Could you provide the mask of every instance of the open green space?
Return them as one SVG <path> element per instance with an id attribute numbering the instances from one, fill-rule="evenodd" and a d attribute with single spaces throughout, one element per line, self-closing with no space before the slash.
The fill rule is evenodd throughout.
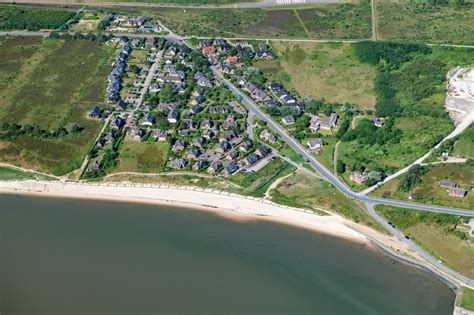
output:
<path id="1" fill-rule="evenodd" d="M 361 63 L 355 55 L 354 48 L 350 44 L 338 43 L 329 43 L 323 44 L 305 43 L 273 42 L 272 46 L 278 56 L 278 60 L 258 61 L 255 65 L 271 78 L 282 82 L 286 88 L 296 91 L 302 97 L 310 96 L 318 99 L 322 98 L 333 103 L 349 103 L 358 105 L 364 109 L 373 109 L 375 101 L 375 93 L 373 89 L 373 83 L 377 70 L 371 65 Z"/>
<path id="2" fill-rule="evenodd" d="M 123 9 L 123 11 L 135 14 L 143 14 L 157 17 L 166 25 L 175 32 L 181 35 L 192 36 L 213 36 L 234 37 L 243 36 L 269 38 L 332 38 L 336 39 L 353 38 L 370 38 L 370 7 L 368 1 L 364 0 L 360 3 L 321 4 L 298 7 L 280 7 L 241 9 L 170 8 L 153 9 L 155 8 Z"/>
<path id="3" fill-rule="evenodd" d="M 296 168 L 288 163 L 280 159 L 270 162 L 257 172 L 251 174 L 249 173 L 239 173 L 230 177 L 229 176 L 229 181 L 234 183 L 238 185 L 243 188 L 243 194 L 259 197 L 264 196 L 269 187 L 273 182 L 279 178 L 289 174 L 295 170 Z"/>
<path id="4" fill-rule="evenodd" d="M 52 29 L 59 29 L 65 27 L 65 23 L 73 17 L 77 13 L 73 10 L 70 10 L 54 8 L 37 8 L 22 6 L 17 6 L 10 5 L 6 6 L 0 6 L 0 30 L 29 30 Z"/>
<path id="5" fill-rule="evenodd" d="M 7 124 L 8 128 L 3 130 L 0 145 L 0 161 L 57 175 L 65 174 L 79 167 L 88 151 L 101 126 L 100 122 L 87 119 L 87 112 L 95 105 L 104 106 L 106 80 L 110 70 L 110 62 L 115 49 L 97 41 L 77 40 L 50 40 L 46 39 L 41 42 L 27 38 L 16 37 L 7 39 L 0 44 L 0 85 L 7 87 L 0 90 L 0 123 Z M 13 128 L 20 128 L 25 132 L 16 132 Z"/>
<path id="6" fill-rule="evenodd" d="M 375 221 L 371 218 L 363 207 L 351 200 L 347 198 L 340 192 L 330 184 L 323 180 L 318 179 L 301 171 L 299 171 L 294 174 L 284 179 L 275 189 L 271 191 L 271 197 L 272 201 L 285 205 L 296 207 L 302 207 L 310 209 L 326 209 L 337 213 L 356 222 L 361 223 L 381 231 L 384 229 Z"/>
<path id="7" fill-rule="evenodd" d="M 469 231 L 468 226 L 463 224 L 463 218 L 453 215 L 427 212 L 380 205 L 376 207 L 376 211 L 401 230 L 414 241 L 443 263 L 469 277 L 474 277 L 474 264 L 472 264 L 474 257 L 474 243 L 469 240 Z"/>
<path id="8" fill-rule="evenodd" d="M 458 298 L 458 306 L 471 311 L 474 311 L 474 289 L 471 289 L 466 287 L 462 287 L 460 290 Z"/>
<path id="9" fill-rule="evenodd" d="M 474 23 L 472 23 L 472 16 L 474 16 L 474 1 L 470 0 L 460 1 L 453 0 L 445 1 L 432 1 L 388 0 L 377 0 L 377 9 L 378 37 L 382 39 L 394 39 L 413 40 L 434 43 L 445 43 L 470 44 L 474 43 Z"/>
<path id="10" fill-rule="evenodd" d="M 474 56 L 474 50 L 463 48 L 431 47 L 421 44 L 405 44 L 389 42 L 361 42 L 354 45 L 358 57 L 361 62 L 377 66 L 378 70 L 374 82 L 377 99 L 375 106 L 375 115 L 386 119 L 383 128 L 376 128 L 369 119 L 363 119 L 359 121 L 356 128 L 347 132 L 342 138 L 338 157 L 347 166 L 346 171 L 378 171 L 389 174 L 419 158 L 453 130 L 454 126 L 446 113 L 444 105 L 446 95 L 445 88 L 445 74 L 456 65 L 464 65 L 472 63 Z"/>
<path id="11" fill-rule="evenodd" d="M 474 125 L 472 125 L 466 129 L 462 134 L 458 136 L 454 143 L 453 147 L 453 151 L 452 153 L 456 156 L 464 157 L 465 158 L 470 159 L 474 159 Z"/>
<path id="12" fill-rule="evenodd" d="M 150 173 L 157 173 L 162 172 L 164 164 L 165 164 L 170 146 L 168 142 L 140 142 L 131 140 L 127 140 L 122 143 L 120 147 L 117 166 L 110 170 L 110 173 L 127 172 Z"/>
<path id="13" fill-rule="evenodd" d="M 442 180 L 448 180 L 456 183 L 461 189 L 467 189 L 474 184 L 474 166 L 472 162 L 467 164 L 460 164 L 456 163 L 448 164 L 441 164 L 425 167 L 425 172 L 419 177 L 419 182 L 413 185 L 410 190 L 413 194 L 413 200 L 417 202 L 440 205 L 451 207 L 474 209 L 474 192 L 470 190 L 464 198 L 449 197 L 445 188 L 439 187 L 436 183 Z M 405 175 L 403 175 L 390 181 L 374 191 L 372 195 L 386 198 L 407 199 L 408 191 L 402 188 L 400 183 Z"/>
<path id="14" fill-rule="evenodd" d="M 35 177 L 33 173 L 26 172 L 19 170 L 7 167 L 0 167 L 0 180 L 4 181 L 9 180 L 18 180 L 35 179 Z"/>

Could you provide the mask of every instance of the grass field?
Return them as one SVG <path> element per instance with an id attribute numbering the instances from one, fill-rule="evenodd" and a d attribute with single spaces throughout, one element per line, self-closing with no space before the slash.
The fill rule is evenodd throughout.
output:
<path id="1" fill-rule="evenodd" d="M 29 30 L 52 29 L 58 29 L 65 25 L 65 23 L 75 15 L 75 10 L 70 10 L 55 8 L 37 8 L 24 6 L 8 5 L 0 5 L 0 30 Z"/>
<path id="2" fill-rule="evenodd" d="M 370 7 L 368 1 L 362 0 L 362 3 L 325 4 L 313 5 L 307 5 L 303 7 L 278 7 L 247 9 L 206 9 L 192 8 L 182 9 L 178 8 L 142 9 L 123 9 L 129 12 L 136 13 L 140 12 L 147 15 L 159 17 L 169 28 L 181 35 L 212 36 L 234 37 L 243 36 L 270 38 L 333 38 L 337 39 L 350 38 L 370 38 Z"/>
<path id="3" fill-rule="evenodd" d="M 5 167 L 0 167 L 0 180 L 4 181 L 11 180 L 18 180 L 35 179 L 35 178 L 34 174 L 27 172 L 21 171 L 16 169 Z"/>
<path id="4" fill-rule="evenodd" d="M 441 180 L 448 180 L 456 182 L 460 187 L 464 189 L 470 185 L 474 185 L 474 166 L 459 164 L 443 164 L 434 166 L 425 174 L 422 177 L 422 181 L 413 189 L 414 197 L 414 201 L 425 203 L 461 208 L 474 209 L 474 192 L 470 192 L 463 198 L 457 198 L 449 197 L 445 189 L 437 186 L 436 183 Z M 373 192 L 372 195 L 389 198 L 403 199 L 407 199 L 407 193 L 399 191 L 398 186 L 400 177 L 387 183 Z"/>
<path id="5" fill-rule="evenodd" d="M 139 142 L 130 140 L 126 140 L 122 144 L 119 151 L 118 163 L 116 167 L 110 170 L 110 173 L 125 172 L 152 173 L 157 173 L 161 172 L 166 161 L 168 152 L 170 147 L 169 143 L 165 142 Z"/>
<path id="6" fill-rule="evenodd" d="M 272 201 L 282 204 L 295 207 L 304 207 L 310 209 L 325 209 L 340 214 L 345 217 L 352 220 L 369 226 L 381 231 L 383 230 L 365 211 L 363 208 L 351 200 L 347 198 L 330 184 L 325 181 L 317 179 L 305 173 L 299 171 L 283 180 L 271 193 Z"/>
<path id="7" fill-rule="evenodd" d="M 472 125 L 468 128 L 460 135 L 459 136 L 454 144 L 453 154 L 455 155 L 464 157 L 470 159 L 474 159 L 474 125 Z"/>
<path id="8" fill-rule="evenodd" d="M 466 287 L 464 287 L 460 289 L 458 306 L 468 310 L 474 311 L 474 290 Z"/>
<path id="9" fill-rule="evenodd" d="M 252 174 L 240 173 L 233 176 L 229 177 L 229 181 L 234 183 L 238 185 L 243 188 L 243 193 L 247 195 L 258 197 L 263 197 L 265 193 L 271 184 L 280 177 L 287 175 L 295 170 L 296 168 L 288 163 L 280 159 L 270 162 L 257 172 Z"/>
<path id="10" fill-rule="evenodd" d="M 448 266 L 470 277 L 474 277 L 474 264 L 472 264 L 474 257 L 474 244 L 472 241 L 464 240 L 457 236 L 455 231 L 461 232 L 467 229 L 462 223 L 460 217 L 451 215 L 430 213 L 408 209 L 404 209 L 387 206 L 377 206 L 375 210 L 400 229 L 413 240 Z"/>
<path id="11" fill-rule="evenodd" d="M 373 88 L 373 83 L 376 72 L 373 66 L 360 63 L 355 56 L 353 47 L 349 44 L 335 43 L 320 44 L 308 43 L 273 42 L 273 46 L 279 56 L 278 60 L 260 62 L 256 64 L 262 71 L 284 83 L 287 88 L 295 90 L 302 96 L 310 96 L 316 98 L 323 98 L 330 102 L 350 103 L 356 104 L 365 109 L 372 109 L 375 102 L 375 96 Z"/>
<path id="12" fill-rule="evenodd" d="M 378 37 L 382 39 L 399 39 L 423 41 L 434 43 L 438 42 L 449 43 L 474 43 L 474 23 L 472 23 L 472 16 L 474 16 L 474 2 L 470 0 L 465 1 L 465 5 L 461 7 L 457 6 L 452 0 L 446 5 L 438 5 L 434 6 L 425 1 L 395 0 L 377 0 Z"/>
<path id="13" fill-rule="evenodd" d="M 0 85 L 4 87 L 0 91 L 0 122 L 8 122 L 23 125 L 32 125 L 48 130 L 76 124 L 84 129 L 79 135 L 70 135 L 58 138 L 35 138 L 28 136 L 21 136 L 13 140 L 0 142 L 0 161 L 59 175 L 67 173 L 79 167 L 100 127 L 100 122 L 86 119 L 87 112 L 95 105 L 100 105 L 104 103 L 106 79 L 110 69 L 110 61 L 114 53 L 114 49 L 98 42 L 86 41 L 64 41 L 44 40 L 40 42 L 36 39 L 15 37 L 6 39 L 0 47 Z"/>

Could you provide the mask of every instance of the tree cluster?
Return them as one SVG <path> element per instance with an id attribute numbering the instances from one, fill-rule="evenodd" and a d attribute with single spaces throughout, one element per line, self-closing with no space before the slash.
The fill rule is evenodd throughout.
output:
<path id="1" fill-rule="evenodd" d="M 13 30 L 18 29 L 22 30 L 57 29 L 64 29 L 67 21 L 75 16 L 75 11 L 59 10 L 46 10 L 15 8 L 7 8 L 0 11 L 0 30 Z"/>

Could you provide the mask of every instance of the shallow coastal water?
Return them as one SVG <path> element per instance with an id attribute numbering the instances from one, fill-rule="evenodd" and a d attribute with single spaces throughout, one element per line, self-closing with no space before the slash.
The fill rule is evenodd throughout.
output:
<path id="1" fill-rule="evenodd" d="M 207 212 L 172 207 L 76 200 L 53 199 L 7 195 L 0 195 L 0 313 L 10 314 L 299 314 L 451 314 L 455 295 L 447 286 L 428 273 L 395 261 L 365 246 L 329 236 L 261 220 L 242 223 L 229 220 Z"/>

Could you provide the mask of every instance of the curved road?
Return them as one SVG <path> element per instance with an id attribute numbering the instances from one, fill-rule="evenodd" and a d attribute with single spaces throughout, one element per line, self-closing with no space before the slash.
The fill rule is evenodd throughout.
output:
<path id="1" fill-rule="evenodd" d="M 390 199 L 380 198 L 368 196 L 353 191 L 340 181 L 338 177 L 331 172 L 311 155 L 302 145 L 290 136 L 282 127 L 266 114 L 258 108 L 258 106 L 230 82 L 215 68 L 211 66 L 211 69 L 217 78 L 222 82 L 236 95 L 240 98 L 241 102 L 245 104 L 258 118 L 267 123 L 267 126 L 282 137 L 282 139 L 311 164 L 323 177 L 326 180 L 332 184 L 339 190 L 347 196 L 353 199 L 356 199 L 370 205 L 382 204 L 400 207 L 411 208 L 419 210 L 452 214 L 464 216 L 474 216 L 474 211 L 440 206 L 422 204 Z"/>

